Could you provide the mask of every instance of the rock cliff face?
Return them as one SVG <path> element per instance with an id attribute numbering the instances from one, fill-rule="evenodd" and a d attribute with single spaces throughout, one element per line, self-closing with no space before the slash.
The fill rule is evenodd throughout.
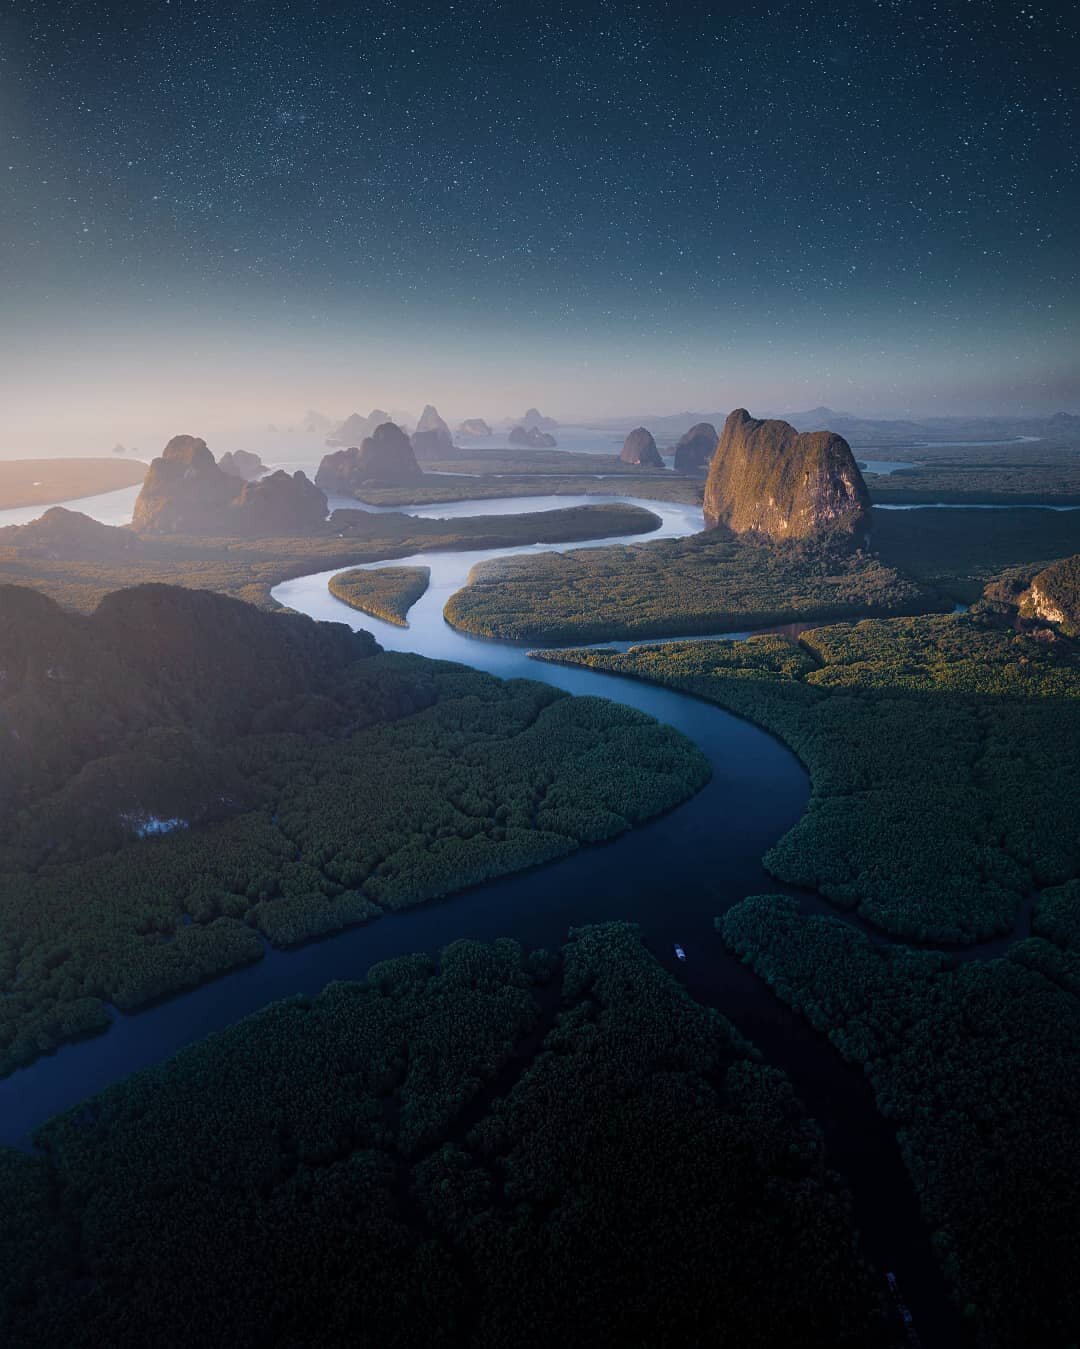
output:
<path id="1" fill-rule="evenodd" d="M 232 531 L 242 536 L 279 535 L 302 535 L 318 531 L 326 521 L 328 508 L 325 494 L 310 481 L 303 472 L 297 471 L 290 475 L 281 469 L 255 482 L 244 483 L 239 494 L 230 507 L 227 522 L 232 524 Z"/>
<path id="2" fill-rule="evenodd" d="M 620 456 L 622 462 L 648 467 L 663 468 L 663 462 L 651 433 L 645 427 L 638 427 L 630 432 L 625 441 Z"/>
<path id="3" fill-rule="evenodd" d="M 469 418 L 462 422 L 456 430 L 459 435 L 470 438 L 490 437 L 493 433 L 490 426 L 483 418 Z"/>
<path id="4" fill-rule="evenodd" d="M 1049 596 L 1036 579 L 1033 583 L 1028 593 L 1033 615 L 1055 624 L 1063 624 L 1066 620 L 1066 614 L 1063 606 Z"/>
<path id="5" fill-rule="evenodd" d="M 309 533 L 321 527 L 327 514 L 326 498 L 300 471 L 291 476 L 281 471 L 255 482 L 245 482 L 223 471 L 202 439 L 178 435 L 169 442 L 162 455 L 151 463 L 135 506 L 132 524 L 138 534 L 188 534 L 245 537 Z"/>
<path id="6" fill-rule="evenodd" d="M 426 405 L 411 439 L 414 452 L 420 458 L 437 459 L 454 450 L 453 437 L 448 426 L 432 405 Z"/>
<path id="7" fill-rule="evenodd" d="M 417 423 L 417 430 L 437 430 L 449 436 L 450 428 L 440 416 L 437 409 L 427 403 L 421 414 L 421 419 Z"/>
<path id="8" fill-rule="evenodd" d="M 693 471 L 709 464 L 717 446 L 719 437 L 716 428 L 712 423 L 702 422 L 692 427 L 680 437 L 676 445 L 674 457 L 674 468 L 680 471 Z"/>
<path id="9" fill-rule="evenodd" d="M 509 444 L 538 448 L 552 448 L 557 446 L 557 441 L 552 435 L 535 427 L 526 427 L 518 425 L 514 427 L 509 434 L 508 439 Z"/>
<path id="10" fill-rule="evenodd" d="M 218 466 L 223 472 L 246 481 L 253 481 L 257 479 L 266 471 L 266 467 L 263 463 L 260 455 L 240 450 L 223 454 L 218 461 Z"/>
<path id="11" fill-rule="evenodd" d="M 66 560 L 126 558 L 132 555 L 139 547 L 139 538 L 128 528 L 107 526 L 82 513 L 57 506 L 47 510 L 40 518 L 22 526 L 11 526 L 0 529 L 0 547 L 12 547 L 19 556 Z"/>
<path id="12" fill-rule="evenodd" d="M 1061 627 L 1069 636 L 1080 634 L 1080 553 L 1053 563 L 1035 576 L 1028 591 L 1021 599 L 1020 609 L 1021 615 L 1037 617 Z"/>
<path id="13" fill-rule="evenodd" d="M 316 485 L 328 493 L 351 496 L 362 484 L 402 485 L 419 481 L 423 475 L 409 439 L 399 427 L 391 422 L 386 422 L 376 429 L 373 435 L 365 439 L 360 447 L 352 447 L 324 457 L 316 475 Z"/>
<path id="14" fill-rule="evenodd" d="M 182 435 L 171 438 L 160 457 L 152 461 L 134 508 L 133 526 L 137 532 L 158 533 L 180 533 L 205 532 L 211 524 L 218 524 L 223 512 L 239 492 L 241 483 L 220 471 L 204 439 Z"/>
<path id="15" fill-rule="evenodd" d="M 786 421 L 753 419 L 745 409 L 737 409 L 728 416 L 709 470 L 703 503 L 707 528 L 725 525 L 737 532 L 755 531 L 777 540 L 802 538 L 828 530 L 855 534 L 867 526 L 870 504 L 868 492 L 847 441 L 831 431 L 799 433 Z"/>

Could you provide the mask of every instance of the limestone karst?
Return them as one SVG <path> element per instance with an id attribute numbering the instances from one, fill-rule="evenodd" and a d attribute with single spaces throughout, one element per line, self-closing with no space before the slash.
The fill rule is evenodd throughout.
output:
<path id="1" fill-rule="evenodd" d="M 623 462 L 647 467 L 663 467 L 663 461 L 652 435 L 645 427 L 638 427 L 631 431 L 626 439 L 619 457 Z"/>
<path id="2" fill-rule="evenodd" d="M 324 456 L 315 478 L 316 485 L 327 493 L 352 496 L 362 484 L 401 485 L 419 481 L 423 476 L 409 438 L 395 423 L 385 422 L 358 447 L 352 447 Z"/>
<path id="3" fill-rule="evenodd" d="M 508 444 L 537 448 L 552 448 L 557 446 L 557 441 L 552 435 L 535 426 L 529 427 L 518 425 L 513 428 L 509 434 L 508 439 Z"/>
<path id="4" fill-rule="evenodd" d="M 738 533 L 754 531 L 778 540 L 804 538 L 824 531 L 857 533 L 866 527 L 870 506 L 869 494 L 847 441 L 829 431 L 801 433 L 785 421 L 754 419 L 741 407 L 728 415 L 708 473 L 703 504 L 707 528 L 725 525 Z"/>
<path id="5" fill-rule="evenodd" d="M 717 445 L 719 437 L 715 426 L 708 422 L 700 422 L 693 426 L 682 435 L 676 444 L 674 456 L 674 469 L 684 472 L 697 470 L 709 464 Z"/>
<path id="6" fill-rule="evenodd" d="M 326 497 L 301 471 L 290 475 L 282 470 L 249 483 L 222 470 L 203 439 L 183 434 L 170 440 L 160 457 L 153 459 L 135 504 L 132 525 L 137 533 L 160 534 L 187 534 L 247 537 L 306 534 L 321 527 L 327 511 Z"/>

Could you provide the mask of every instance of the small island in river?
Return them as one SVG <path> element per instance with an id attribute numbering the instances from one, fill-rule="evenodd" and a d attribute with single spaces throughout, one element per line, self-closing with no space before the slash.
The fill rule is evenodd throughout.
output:
<path id="1" fill-rule="evenodd" d="M 355 609 L 399 626 L 407 626 L 407 615 L 410 608 L 426 591 L 430 577 L 430 569 L 426 567 L 402 567 L 385 566 L 371 569 L 356 569 L 340 573 L 330 578 L 328 588 L 336 598 Z"/>

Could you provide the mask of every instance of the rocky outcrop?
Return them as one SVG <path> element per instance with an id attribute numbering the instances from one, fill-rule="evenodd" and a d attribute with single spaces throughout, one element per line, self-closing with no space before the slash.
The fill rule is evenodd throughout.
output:
<path id="1" fill-rule="evenodd" d="M 709 470 L 704 497 L 705 522 L 709 529 L 723 524 L 736 532 L 758 532 L 777 540 L 802 538 L 825 532 L 858 533 L 866 527 L 871 501 L 848 442 L 830 431 L 800 433 L 784 420 L 756 420 L 743 408 L 728 415 Z"/>
<path id="2" fill-rule="evenodd" d="M 244 483 L 228 514 L 227 531 L 245 537 L 302 535 L 317 532 L 326 522 L 328 507 L 325 494 L 300 471 L 289 474 L 281 469 L 254 482 Z"/>
<path id="3" fill-rule="evenodd" d="M 630 432 L 624 443 L 620 456 L 623 462 L 644 467 L 663 467 L 663 462 L 651 433 L 645 427 L 638 427 Z"/>
<path id="4" fill-rule="evenodd" d="M 158 533 L 193 533 L 210 532 L 223 524 L 223 514 L 239 492 L 241 484 L 220 470 L 204 439 L 182 435 L 171 438 L 161 456 L 152 461 L 134 508 L 132 525 L 137 532 Z"/>
<path id="5" fill-rule="evenodd" d="M 130 557 L 139 547 L 139 538 L 129 528 L 107 526 L 82 513 L 57 506 L 45 511 L 41 517 L 25 525 L 0 528 L 0 547 L 13 548 L 18 556 L 63 560 L 120 559 Z"/>
<path id="6" fill-rule="evenodd" d="M 432 405 L 426 405 L 411 439 L 416 456 L 423 458 L 438 458 L 453 450 L 453 437 L 448 426 Z"/>
<path id="7" fill-rule="evenodd" d="M 489 437 L 493 434 L 490 426 L 483 418 L 468 418 L 457 427 L 457 434 L 469 438 L 484 438 Z"/>
<path id="8" fill-rule="evenodd" d="M 373 434 L 377 427 L 392 419 L 384 410 L 376 408 L 366 418 L 354 412 L 326 439 L 326 444 L 332 446 L 357 446 L 367 437 Z"/>
<path id="9" fill-rule="evenodd" d="M 449 440 L 453 439 L 448 425 L 441 417 L 433 405 L 425 405 L 416 427 L 416 432 L 437 432 L 443 434 Z"/>
<path id="10" fill-rule="evenodd" d="M 557 446 L 557 441 L 552 435 L 535 427 L 529 428 L 519 425 L 513 428 L 509 434 L 508 439 L 509 444 L 537 448 L 552 448 Z"/>
<path id="11" fill-rule="evenodd" d="M 353 446 L 323 456 L 314 479 L 316 486 L 330 496 L 350 496 L 360 484 L 358 473 L 360 453 L 359 447 Z"/>
<path id="12" fill-rule="evenodd" d="M 530 407 L 522 418 L 520 424 L 526 429 L 554 430 L 558 428 L 558 423 L 555 419 L 542 415 L 535 407 Z"/>
<path id="13" fill-rule="evenodd" d="M 281 470 L 255 482 L 245 482 L 223 471 L 202 439 L 179 435 L 170 440 L 162 455 L 152 461 L 135 506 L 132 524 L 136 532 L 150 534 L 185 534 L 247 537 L 306 534 L 318 529 L 326 519 L 326 496 L 299 471 L 290 476 Z"/>
<path id="14" fill-rule="evenodd" d="M 258 454 L 240 450 L 233 452 L 225 452 L 218 461 L 218 466 L 223 472 L 246 481 L 253 481 L 257 479 L 267 470 Z"/>
<path id="15" fill-rule="evenodd" d="M 1020 614 L 1026 617 L 1036 617 L 1060 627 L 1069 635 L 1074 636 L 1080 633 L 1080 553 L 1053 563 L 1035 576 L 1027 592 L 1020 599 Z"/>
<path id="16" fill-rule="evenodd" d="M 709 464 L 717 446 L 719 437 L 716 428 L 712 423 L 700 422 L 692 427 L 681 436 L 676 445 L 674 456 L 674 469 L 681 471 L 695 471 Z"/>
<path id="17" fill-rule="evenodd" d="M 410 440 L 396 424 L 386 421 L 358 447 L 352 447 L 324 457 L 316 475 L 315 484 L 327 493 L 351 496 L 364 484 L 403 485 L 420 481 L 423 475 L 418 463 Z"/>
<path id="18" fill-rule="evenodd" d="M 1033 615 L 1051 623 L 1061 624 L 1066 622 L 1067 617 L 1064 607 L 1049 596 L 1036 578 L 1027 594 Z"/>

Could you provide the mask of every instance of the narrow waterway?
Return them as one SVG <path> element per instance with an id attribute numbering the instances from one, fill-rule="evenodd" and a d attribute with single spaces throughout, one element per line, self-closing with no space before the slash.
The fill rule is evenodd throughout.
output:
<path id="1" fill-rule="evenodd" d="M 596 672 L 530 661 L 525 648 L 468 637 L 451 629 L 442 618 L 443 605 L 477 562 L 513 553 L 548 551 L 552 545 L 464 553 L 421 553 L 392 563 L 430 567 L 431 583 L 403 630 L 352 610 L 329 595 L 327 571 L 283 583 L 272 592 L 279 602 L 313 617 L 369 629 L 386 648 L 463 662 L 501 677 L 539 679 L 574 694 L 600 696 L 629 704 L 686 733 L 712 764 L 713 779 L 697 796 L 671 813 L 604 846 L 585 848 L 561 862 L 492 882 L 443 901 L 393 915 L 287 953 L 267 948 L 263 961 L 130 1016 L 117 1013 L 107 1034 L 69 1045 L 0 1082 L 0 1142 L 27 1147 L 33 1130 L 42 1120 L 274 1000 L 295 993 L 314 994 L 333 978 L 361 978 L 372 962 L 414 950 L 435 950 L 458 937 L 512 936 L 528 945 L 558 945 L 572 926 L 609 919 L 634 920 L 654 953 L 701 999 L 718 1007 L 788 1075 L 824 1132 L 830 1163 L 850 1185 L 868 1252 L 881 1269 L 895 1270 L 925 1345 L 962 1342 L 894 1137 L 875 1109 L 863 1075 L 844 1064 L 826 1040 L 772 996 L 763 983 L 726 953 L 712 926 L 714 917 L 750 894 L 783 890 L 762 868 L 760 857 L 804 812 L 810 795 L 807 775 L 791 753 L 764 730 L 680 693 Z M 659 530 L 624 542 L 683 536 L 703 527 L 699 508 L 640 500 L 662 519 Z M 536 498 L 411 509 L 415 515 L 486 514 L 543 508 Z M 597 504 L 597 498 L 559 497 L 551 505 Z M 685 965 L 672 955 L 675 941 L 688 952 Z"/>

